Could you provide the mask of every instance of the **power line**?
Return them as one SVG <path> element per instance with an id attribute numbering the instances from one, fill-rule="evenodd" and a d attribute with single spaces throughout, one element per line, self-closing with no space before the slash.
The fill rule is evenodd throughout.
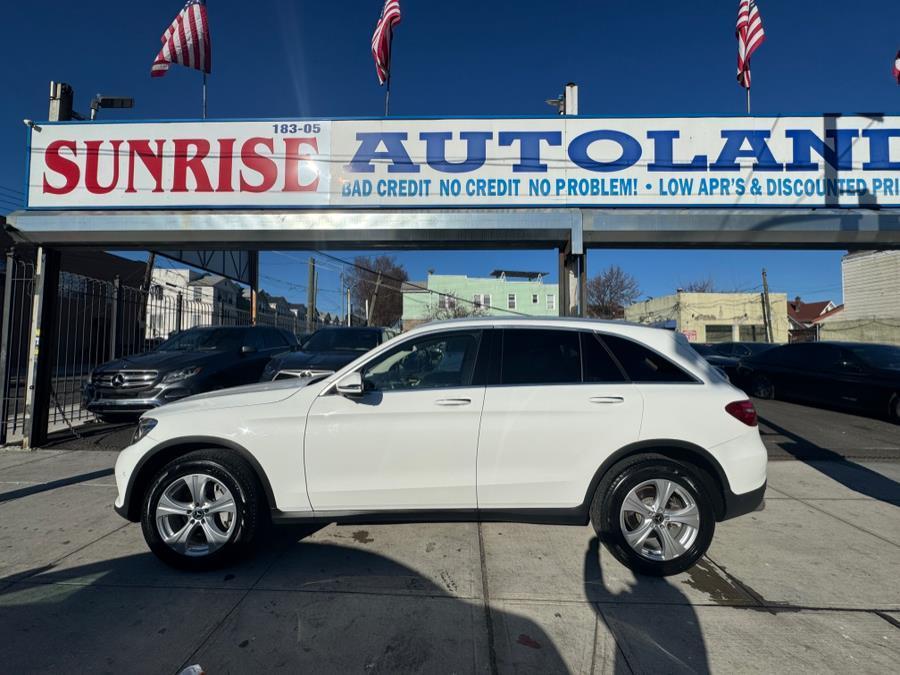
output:
<path id="1" fill-rule="evenodd" d="M 458 297 L 452 294 L 446 293 L 410 282 L 387 274 L 383 272 L 379 272 L 353 262 L 345 260 L 333 255 L 319 251 L 315 253 L 333 260 L 368 273 L 377 275 L 381 274 L 382 279 L 388 279 L 396 282 L 401 285 L 396 290 L 402 294 L 402 285 L 443 297 L 451 298 L 456 301 L 465 303 L 477 308 L 481 308 L 481 305 L 473 300 Z M 519 316 L 527 316 L 523 313 L 498 307 L 491 308 Z M 360 280 L 367 283 L 375 283 L 368 280 Z"/>

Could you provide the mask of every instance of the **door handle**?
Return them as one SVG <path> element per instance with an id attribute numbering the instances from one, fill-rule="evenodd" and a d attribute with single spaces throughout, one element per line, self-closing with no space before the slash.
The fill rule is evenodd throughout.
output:
<path id="1" fill-rule="evenodd" d="M 446 406 L 459 406 L 468 405 L 472 402 L 470 398 L 448 398 L 446 399 L 439 399 L 435 401 L 435 405 Z"/>
<path id="2" fill-rule="evenodd" d="M 620 396 L 596 396 L 589 399 L 591 403 L 602 404 L 620 404 L 624 402 L 624 397 Z"/>

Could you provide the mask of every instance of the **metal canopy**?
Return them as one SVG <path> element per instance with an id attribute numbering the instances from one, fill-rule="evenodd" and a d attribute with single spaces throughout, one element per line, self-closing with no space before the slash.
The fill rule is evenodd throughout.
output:
<path id="1" fill-rule="evenodd" d="M 252 285 L 251 262 L 252 253 L 245 250 L 158 250 L 154 252 L 160 255 L 245 284 Z"/>
<path id="2" fill-rule="evenodd" d="M 584 247 L 701 247 L 724 248 L 755 247 L 831 248 L 839 249 L 900 247 L 900 209 L 621 209 L 551 208 L 544 209 L 342 210 L 37 211 L 18 211 L 7 217 L 13 235 L 25 241 L 48 246 L 80 246 L 172 250 L 249 250 L 303 248 L 392 248 L 552 248 L 571 244 L 571 253 L 581 253 Z"/>
<path id="3" fill-rule="evenodd" d="M 547 209 L 356 210 L 294 210 L 72 211 L 18 211 L 8 216 L 8 223 L 23 240 L 48 246 L 81 246 L 149 249 L 238 249 L 255 250 L 298 248 L 537 248 L 564 245 L 580 227 L 581 218 L 577 209 Z"/>

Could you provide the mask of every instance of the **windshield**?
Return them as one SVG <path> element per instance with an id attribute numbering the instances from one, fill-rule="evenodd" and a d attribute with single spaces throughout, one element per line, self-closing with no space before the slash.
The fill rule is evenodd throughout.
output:
<path id="1" fill-rule="evenodd" d="M 232 328 L 213 328 L 211 329 L 190 329 L 164 342 L 158 347 L 156 351 L 169 352 L 212 351 L 236 351 L 242 347 L 245 331 L 240 329 L 236 330 Z"/>
<path id="2" fill-rule="evenodd" d="M 860 360 L 871 367 L 882 369 L 896 370 L 900 370 L 900 347 L 889 345 L 860 345 L 858 346 L 848 347 L 849 351 Z"/>
<path id="3" fill-rule="evenodd" d="M 706 356 L 715 354 L 715 349 L 713 345 L 704 344 L 700 343 L 690 343 L 690 346 L 698 353 L 703 356 Z"/>
<path id="4" fill-rule="evenodd" d="M 333 329 L 324 329 L 313 334 L 303 346 L 303 351 L 344 351 L 365 352 L 378 345 L 378 331 L 373 330 Z"/>

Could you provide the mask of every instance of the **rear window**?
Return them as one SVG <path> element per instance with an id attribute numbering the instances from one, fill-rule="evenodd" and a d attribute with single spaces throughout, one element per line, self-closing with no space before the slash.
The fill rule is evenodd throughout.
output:
<path id="1" fill-rule="evenodd" d="M 671 362 L 653 351 L 633 341 L 616 336 L 603 334 L 602 339 L 622 366 L 630 379 L 635 382 L 678 383 L 695 381 L 693 377 Z"/>

